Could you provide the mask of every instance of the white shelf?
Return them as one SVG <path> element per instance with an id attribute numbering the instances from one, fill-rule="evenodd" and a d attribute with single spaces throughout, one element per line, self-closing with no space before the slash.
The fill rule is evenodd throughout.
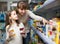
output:
<path id="1" fill-rule="evenodd" d="M 43 40 L 45 44 L 55 44 L 55 42 L 54 42 L 50 39 L 44 35 L 38 30 L 36 29 L 32 26 L 33 27 L 31 27 L 33 31 L 37 33 L 42 40 Z"/>

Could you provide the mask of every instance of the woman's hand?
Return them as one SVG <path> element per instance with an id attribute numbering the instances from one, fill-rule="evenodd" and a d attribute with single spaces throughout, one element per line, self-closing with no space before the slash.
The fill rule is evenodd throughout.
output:
<path id="1" fill-rule="evenodd" d="M 23 36 L 21 37 L 26 37 L 26 32 L 24 28 L 20 34 Z"/>
<path id="2" fill-rule="evenodd" d="M 44 24 L 48 24 L 49 22 L 49 21 L 43 18 L 43 22 Z"/>

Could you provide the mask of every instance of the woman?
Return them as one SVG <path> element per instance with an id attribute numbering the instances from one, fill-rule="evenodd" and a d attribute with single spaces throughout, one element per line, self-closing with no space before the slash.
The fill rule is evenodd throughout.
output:
<path id="1" fill-rule="evenodd" d="M 5 17 L 8 17 L 9 22 L 7 26 L 6 27 L 6 41 L 9 42 L 5 44 L 22 44 L 22 35 L 23 37 L 25 33 L 24 29 L 25 31 L 23 23 L 19 22 L 19 20 L 15 10 L 14 10 L 10 12 L 9 12 L 7 16 Z"/>
<path id="2" fill-rule="evenodd" d="M 38 16 L 33 13 L 29 10 L 26 8 L 28 8 L 28 4 L 24 1 L 19 1 L 17 4 L 17 11 L 19 14 L 20 21 L 24 23 L 25 29 L 26 29 L 27 37 L 22 40 L 24 40 L 24 44 L 29 44 L 30 38 L 30 30 L 29 32 L 30 28 L 28 22 L 29 18 L 36 19 L 34 20 L 39 20 L 45 22 L 47 22 L 47 20 L 40 16 Z"/>

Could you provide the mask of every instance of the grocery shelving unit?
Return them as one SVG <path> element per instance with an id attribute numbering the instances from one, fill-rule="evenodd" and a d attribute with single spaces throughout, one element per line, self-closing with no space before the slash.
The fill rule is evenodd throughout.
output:
<path id="1" fill-rule="evenodd" d="M 33 26 L 31 26 L 32 30 L 40 37 L 40 40 L 41 38 L 44 43 L 45 44 L 55 44 L 55 42 L 54 42 L 50 39 L 44 35 L 38 30 Z"/>
<path id="2" fill-rule="evenodd" d="M 6 15 L 3 11 L 1 14 L 0 12 L 0 44 L 3 44 L 6 36 L 5 33 L 5 19 Z"/>

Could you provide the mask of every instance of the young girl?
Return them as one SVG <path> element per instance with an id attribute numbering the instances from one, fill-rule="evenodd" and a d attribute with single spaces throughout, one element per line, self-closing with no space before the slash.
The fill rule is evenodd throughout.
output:
<path id="1" fill-rule="evenodd" d="M 6 44 L 22 44 L 22 36 L 24 36 L 25 32 L 25 31 L 23 23 L 20 22 L 19 24 L 19 20 L 15 10 L 12 11 L 10 11 L 6 17 L 8 17 L 9 22 L 7 26 L 6 27 L 6 42 L 7 40 Z"/>

